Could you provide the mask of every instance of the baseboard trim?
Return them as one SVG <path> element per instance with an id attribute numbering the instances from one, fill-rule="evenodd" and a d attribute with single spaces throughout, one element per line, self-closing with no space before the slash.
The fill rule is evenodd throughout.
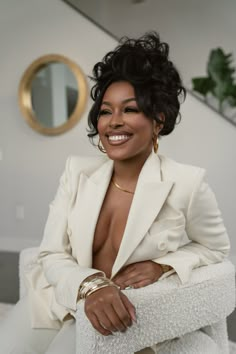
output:
<path id="1" fill-rule="evenodd" d="M 19 252 L 24 249 L 30 247 L 38 247 L 40 243 L 40 240 L 36 240 L 28 239 L 17 237 L 0 237 L 0 251 L 9 252 Z"/>

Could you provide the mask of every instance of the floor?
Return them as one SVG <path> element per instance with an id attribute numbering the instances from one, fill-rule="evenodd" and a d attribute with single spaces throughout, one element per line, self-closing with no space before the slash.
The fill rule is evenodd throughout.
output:
<path id="1" fill-rule="evenodd" d="M 18 270 L 19 254 L 17 253 L 4 252 L 0 252 L 0 303 L 14 304 L 18 300 L 19 296 L 19 289 Z M 227 318 L 229 338 L 232 341 L 236 342 L 236 310 Z M 4 311 L 9 308 L 5 305 Z"/>

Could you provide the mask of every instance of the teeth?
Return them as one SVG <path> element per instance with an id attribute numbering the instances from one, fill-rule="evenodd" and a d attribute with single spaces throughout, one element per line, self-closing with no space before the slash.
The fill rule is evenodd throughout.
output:
<path id="1" fill-rule="evenodd" d="M 130 137 L 127 135 L 112 135 L 114 136 L 109 136 L 109 140 L 113 141 L 117 141 L 124 140 L 128 139 Z"/>

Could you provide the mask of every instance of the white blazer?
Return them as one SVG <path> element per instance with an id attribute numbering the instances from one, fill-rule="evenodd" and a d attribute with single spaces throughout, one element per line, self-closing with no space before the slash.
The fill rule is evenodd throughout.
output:
<path id="1" fill-rule="evenodd" d="M 124 265 L 145 260 L 152 260 L 159 263 L 171 265 L 183 284 L 188 281 L 193 268 L 222 261 L 229 251 L 229 240 L 214 195 L 208 185 L 204 180 L 204 170 L 200 168 L 181 164 L 162 156 L 158 156 L 152 153 L 144 164 L 139 177 L 119 251 L 112 269 L 112 278 Z M 75 314 L 77 302 L 78 291 L 80 284 L 86 277 L 99 271 L 92 268 L 92 249 L 94 233 L 99 214 L 111 177 L 113 169 L 113 161 L 106 158 L 76 157 L 69 157 L 67 161 L 65 171 L 60 180 L 60 185 L 54 200 L 50 206 L 50 210 L 39 252 L 38 261 L 26 274 L 31 306 L 32 327 L 59 328 L 63 319 L 68 313 Z M 162 278 L 167 277 L 170 273 L 163 274 Z"/>

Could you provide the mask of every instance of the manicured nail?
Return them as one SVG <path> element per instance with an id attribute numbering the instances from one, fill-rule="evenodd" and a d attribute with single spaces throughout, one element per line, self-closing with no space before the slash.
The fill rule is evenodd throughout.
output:
<path id="1" fill-rule="evenodd" d="M 131 312 L 132 322 L 133 320 L 136 324 L 137 323 L 136 314 L 135 315 L 135 310 Z"/>

